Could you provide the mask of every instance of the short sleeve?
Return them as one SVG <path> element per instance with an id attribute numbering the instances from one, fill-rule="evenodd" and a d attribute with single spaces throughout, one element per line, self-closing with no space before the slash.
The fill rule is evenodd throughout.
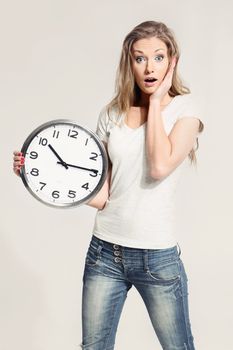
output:
<path id="1" fill-rule="evenodd" d="M 199 134 L 203 131 L 204 127 L 204 121 L 202 109 L 200 105 L 197 101 L 192 94 L 186 94 L 188 95 L 183 95 L 183 102 L 179 113 L 178 120 L 183 118 L 187 118 L 194 117 L 198 119 L 199 119 L 200 122 L 198 134 Z"/>
<path id="2" fill-rule="evenodd" d="M 107 144 L 108 140 L 109 133 L 108 126 L 108 120 L 109 118 L 106 109 L 106 107 L 105 107 L 100 111 L 97 123 L 96 132 L 96 133 L 102 141 L 106 142 Z"/>

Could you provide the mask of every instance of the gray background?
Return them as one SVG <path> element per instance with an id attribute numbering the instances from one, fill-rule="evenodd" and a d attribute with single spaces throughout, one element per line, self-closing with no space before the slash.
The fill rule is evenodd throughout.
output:
<path id="1" fill-rule="evenodd" d="M 94 130 L 100 109 L 113 97 L 115 75 L 123 39 L 132 28 L 143 21 L 150 20 L 163 21 L 174 30 L 181 50 L 179 70 L 184 82 L 197 97 L 206 129 L 199 139 L 200 145 L 197 152 L 198 168 L 187 167 L 178 188 L 177 211 L 177 238 L 182 250 L 181 257 L 185 265 L 189 280 L 190 315 L 197 350 L 231 350 L 233 346 L 232 335 L 232 231 L 232 95 L 232 23 L 232 2 L 226 0 L 219 2 L 195 0 L 160 1 L 144 0 L 113 1 L 31 0 L 9 0 L 2 3 L 0 12 L 1 72 L 0 79 L 1 99 L 0 158 L 1 164 L 0 279 L 0 348 L 6 350 L 76 350 L 81 342 L 81 300 L 82 276 L 86 251 L 91 237 L 96 209 L 87 206 L 66 210 L 50 208 L 38 202 L 26 191 L 21 180 L 14 175 L 12 169 L 12 151 L 20 148 L 29 133 L 43 122 L 60 117 L 74 119 Z M 126 301 L 120 321 L 116 341 L 116 349 L 161 349 L 142 300 L 136 290 L 132 288 Z"/>

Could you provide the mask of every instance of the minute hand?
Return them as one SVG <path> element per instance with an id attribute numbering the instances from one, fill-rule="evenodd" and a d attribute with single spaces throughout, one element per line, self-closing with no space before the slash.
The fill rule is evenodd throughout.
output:
<path id="1" fill-rule="evenodd" d="M 68 167 L 72 167 L 84 170 L 91 171 L 97 174 L 98 172 L 98 170 L 94 169 L 87 168 L 71 164 L 66 163 L 66 164 Z M 57 162 L 57 164 L 62 164 L 62 162 Z"/>

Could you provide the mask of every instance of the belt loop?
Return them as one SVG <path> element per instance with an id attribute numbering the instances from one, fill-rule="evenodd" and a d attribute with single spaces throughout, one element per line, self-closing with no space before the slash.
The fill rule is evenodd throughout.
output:
<path id="1" fill-rule="evenodd" d="M 181 249 L 177 241 L 177 246 L 179 247 L 178 254 L 179 257 L 181 254 Z"/>
<path id="2" fill-rule="evenodd" d="M 148 249 L 143 249 L 144 254 L 143 255 L 144 269 L 146 271 L 150 270 L 149 269 L 148 262 Z"/>

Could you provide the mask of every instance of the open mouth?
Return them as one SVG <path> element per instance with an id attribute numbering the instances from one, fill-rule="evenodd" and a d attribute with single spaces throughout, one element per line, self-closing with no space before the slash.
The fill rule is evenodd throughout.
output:
<path id="1" fill-rule="evenodd" d="M 158 79 L 151 77 L 152 78 L 147 78 L 143 81 L 150 83 L 150 82 L 154 82 L 158 80 Z"/>
<path id="2" fill-rule="evenodd" d="M 154 78 L 146 78 L 144 81 L 145 86 L 149 86 L 148 87 L 155 85 L 155 84 L 158 79 Z"/>

